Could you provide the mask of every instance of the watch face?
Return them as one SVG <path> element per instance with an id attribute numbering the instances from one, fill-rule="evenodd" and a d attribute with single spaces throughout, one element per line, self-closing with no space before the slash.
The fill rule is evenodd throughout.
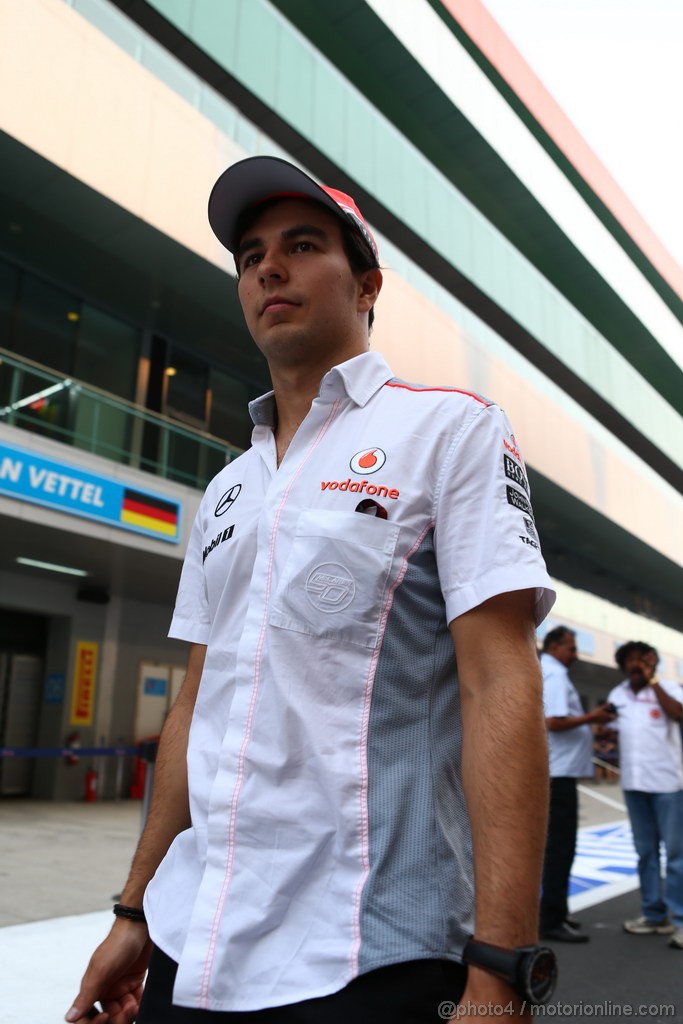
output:
<path id="1" fill-rule="evenodd" d="M 526 974 L 526 988 L 529 999 L 535 1003 L 540 1004 L 547 1002 L 554 990 L 557 978 L 557 967 L 555 954 L 549 949 L 542 948 L 529 955 Z"/>

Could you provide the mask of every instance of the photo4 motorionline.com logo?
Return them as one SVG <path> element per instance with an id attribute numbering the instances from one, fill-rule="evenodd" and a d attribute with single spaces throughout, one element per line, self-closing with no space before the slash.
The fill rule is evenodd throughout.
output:
<path id="1" fill-rule="evenodd" d="M 580 1001 L 576 1003 L 549 1003 L 542 1005 L 531 1005 L 522 999 L 499 1003 L 474 1003 L 470 1001 L 457 1003 L 448 999 L 438 1005 L 437 1012 L 440 1019 L 454 1021 L 476 1017 L 512 1017 L 529 1012 L 532 1017 L 569 1018 L 596 1018 L 604 1020 L 614 1020 L 618 1018 L 647 1019 L 676 1018 L 676 1006 L 671 1003 L 616 1004 L 610 1000 L 593 1003 Z"/>

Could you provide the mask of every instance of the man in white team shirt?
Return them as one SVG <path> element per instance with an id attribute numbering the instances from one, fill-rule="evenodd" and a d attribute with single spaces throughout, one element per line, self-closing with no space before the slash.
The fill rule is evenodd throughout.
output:
<path id="1" fill-rule="evenodd" d="M 644 642 L 630 641 L 616 650 L 615 659 L 627 678 L 609 694 L 609 700 L 618 711 L 613 727 L 618 733 L 621 780 L 637 853 L 641 891 L 642 916 L 624 923 L 625 932 L 636 935 L 668 935 L 671 947 L 683 949 L 683 758 L 679 723 L 683 717 L 682 688 L 679 684 L 657 679 L 655 675 L 659 657 L 655 649 Z M 660 843 L 665 845 L 667 862 L 665 883 L 661 878 Z"/>
<path id="2" fill-rule="evenodd" d="M 520 1017 L 523 985 L 538 984 L 539 971 L 511 971 L 502 979 L 480 965 L 492 955 L 517 965 L 539 955 L 550 979 L 553 956 L 540 950 L 519 951 L 534 943 L 547 802 L 537 778 L 545 773 L 545 744 L 534 628 L 552 605 L 552 588 L 539 550 L 522 456 L 503 412 L 483 397 L 448 387 L 424 387 L 395 379 L 380 354 L 369 351 L 368 333 L 382 280 L 375 240 L 353 200 L 275 158 L 254 158 L 230 167 L 214 187 L 209 207 L 211 227 L 236 259 L 239 298 L 248 328 L 270 367 L 274 391 L 251 404 L 253 446 L 209 484 L 192 530 L 170 633 L 191 643 L 188 674 L 161 738 L 151 812 L 108 940 L 96 951 L 68 1019 L 73 1022 L 99 998 L 105 1007 L 96 1024 L 129 1024 L 138 1013 L 144 970 L 150 969 L 138 1017 L 140 1024 L 347 1023 L 437 1024 L 461 998 L 479 1024 Z M 479 943 L 469 948 L 467 977 L 461 960 L 472 932 Z"/>

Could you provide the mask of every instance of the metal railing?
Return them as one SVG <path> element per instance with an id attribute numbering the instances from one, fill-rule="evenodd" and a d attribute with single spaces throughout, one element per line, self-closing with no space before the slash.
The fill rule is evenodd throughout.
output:
<path id="1" fill-rule="evenodd" d="M 48 437 L 74 447 L 201 490 L 223 466 L 241 454 L 241 450 L 210 434 L 180 424 L 166 416 L 153 413 L 94 386 L 59 373 L 0 347 L 0 422 Z"/>

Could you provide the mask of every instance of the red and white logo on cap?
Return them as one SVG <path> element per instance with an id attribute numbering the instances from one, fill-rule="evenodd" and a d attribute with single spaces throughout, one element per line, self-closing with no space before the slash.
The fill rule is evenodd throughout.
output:
<path id="1" fill-rule="evenodd" d="M 354 455 L 350 462 L 350 469 L 355 473 L 361 475 L 367 475 L 376 472 L 382 468 L 386 461 L 386 454 L 381 448 L 370 448 L 362 450 Z"/>

